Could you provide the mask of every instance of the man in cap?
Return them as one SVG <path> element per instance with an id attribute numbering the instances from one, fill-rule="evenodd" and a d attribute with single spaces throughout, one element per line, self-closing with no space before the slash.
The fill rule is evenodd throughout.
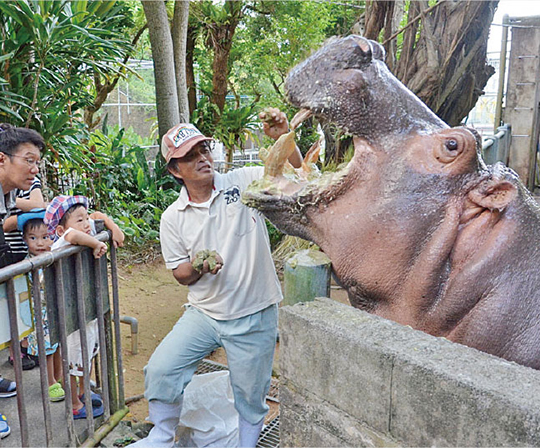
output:
<path id="1" fill-rule="evenodd" d="M 178 282 L 189 287 L 188 304 L 182 317 L 157 348 L 145 368 L 145 395 L 149 403 L 149 418 L 155 425 L 147 438 L 137 442 L 141 446 L 173 446 L 176 427 L 179 421 L 184 389 L 190 381 L 200 360 L 219 347 L 225 348 L 236 407 L 239 414 L 239 447 L 255 447 L 268 409 L 265 398 L 270 386 L 273 357 L 277 332 L 277 304 L 283 298 L 273 264 L 264 217 L 258 212 L 243 205 L 240 199 L 242 191 L 253 181 L 263 176 L 263 167 L 246 167 L 221 174 L 214 171 L 210 140 L 191 124 L 179 124 L 168 131 L 162 140 L 162 152 L 167 162 L 168 171 L 184 186 L 178 198 L 162 215 L 160 233 L 162 251 L 166 265 Z M 275 139 L 288 130 L 288 123 L 284 114 L 275 109 L 272 123 L 264 125 L 265 133 Z M 302 157 L 298 149 L 288 160 L 297 168 L 301 165 Z"/>

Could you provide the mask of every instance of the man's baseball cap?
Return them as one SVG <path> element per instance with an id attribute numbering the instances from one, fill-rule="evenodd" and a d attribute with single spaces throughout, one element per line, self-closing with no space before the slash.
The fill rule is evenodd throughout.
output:
<path id="1" fill-rule="evenodd" d="M 167 163 L 172 159 L 184 157 L 194 146 L 201 142 L 213 140 L 212 138 L 206 137 L 192 124 L 188 123 L 181 123 L 168 130 L 162 139 L 161 152 Z"/>

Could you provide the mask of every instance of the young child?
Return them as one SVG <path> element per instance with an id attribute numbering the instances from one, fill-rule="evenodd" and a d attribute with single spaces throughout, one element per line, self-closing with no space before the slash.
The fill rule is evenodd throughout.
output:
<path id="1" fill-rule="evenodd" d="M 47 207 L 44 220 L 48 227 L 49 234 L 54 240 L 52 251 L 71 244 L 88 246 L 92 249 L 95 259 L 103 256 L 107 250 L 107 245 L 93 237 L 96 233 L 94 219 L 103 219 L 106 227 L 112 231 L 113 244 L 117 247 L 123 245 L 124 235 L 120 229 L 110 218 L 99 212 L 88 215 L 88 199 L 83 196 L 56 196 Z M 73 408 L 74 419 L 87 418 L 84 393 L 83 361 L 79 330 L 78 330 L 68 336 L 67 346 L 67 352 L 70 368 L 71 397 Z M 99 349 L 99 339 L 97 318 L 86 325 L 87 341 L 89 356 L 87 362 L 91 365 L 91 360 L 97 353 Z M 92 393 L 93 416 L 96 417 L 103 414 L 103 404 L 101 398 L 98 394 Z"/>
<path id="2" fill-rule="evenodd" d="M 51 250 L 52 240 L 48 233 L 48 229 L 43 220 L 45 215 L 45 209 L 34 209 L 34 210 L 17 215 L 17 228 L 22 233 L 22 237 L 28 249 L 29 257 L 36 256 L 47 252 Z M 65 396 L 65 392 L 60 382 L 63 376 L 62 371 L 62 362 L 58 348 L 58 344 L 51 344 L 49 334 L 48 318 L 46 308 L 46 304 L 42 297 L 42 315 L 45 343 L 49 389 L 49 399 L 54 402 L 64 400 Z M 27 353 L 32 356 L 38 356 L 37 335 L 33 332 L 28 337 L 28 342 Z M 41 271 L 38 282 L 43 283 Z"/>

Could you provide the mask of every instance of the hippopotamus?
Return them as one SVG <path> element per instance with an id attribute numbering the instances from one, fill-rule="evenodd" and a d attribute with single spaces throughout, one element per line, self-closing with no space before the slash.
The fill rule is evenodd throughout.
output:
<path id="1" fill-rule="evenodd" d="M 291 122 L 292 131 L 279 139 L 268 154 L 265 178 L 250 187 L 243 197 L 245 203 L 260 210 L 282 231 L 314 242 L 330 257 L 334 275 L 348 293 L 351 304 L 355 307 L 439 337 L 445 338 L 536 369 L 540 366 L 540 209 L 514 172 L 501 163 L 488 167 L 481 158 L 481 138 L 472 128 L 447 126 L 390 72 L 384 62 L 384 48 L 379 44 L 357 35 L 331 41 L 293 69 L 287 77 L 286 85 L 288 100 L 301 110 Z M 294 129 L 311 114 L 333 123 L 353 136 L 354 156 L 339 172 L 314 175 L 312 159 L 299 172 L 286 165 L 286 159 L 294 147 Z"/>

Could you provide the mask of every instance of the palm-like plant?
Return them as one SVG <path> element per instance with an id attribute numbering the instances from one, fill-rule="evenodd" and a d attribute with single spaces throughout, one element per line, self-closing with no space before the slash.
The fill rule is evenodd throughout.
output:
<path id="1" fill-rule="evenodd" d="M 79 119 L 81 109 L 94 100 L 90 86 L 94 76 L 112 76 L 123 68 L 117 61 L 131 44 L 120 35 L 121 17 L 117 14 L 122 5 L 114 1 L 54 1 L 16 0 L 8 2 L 0 2 L 0 34 L 2 38 L 0 45 L 0 84 L 0 105 L 0 119 L 21 126 L 32 127 L 40 132 L 57 155 L 66 160 L 71 159 L 73 145 L 85 135 L 82 123 Z"/>

